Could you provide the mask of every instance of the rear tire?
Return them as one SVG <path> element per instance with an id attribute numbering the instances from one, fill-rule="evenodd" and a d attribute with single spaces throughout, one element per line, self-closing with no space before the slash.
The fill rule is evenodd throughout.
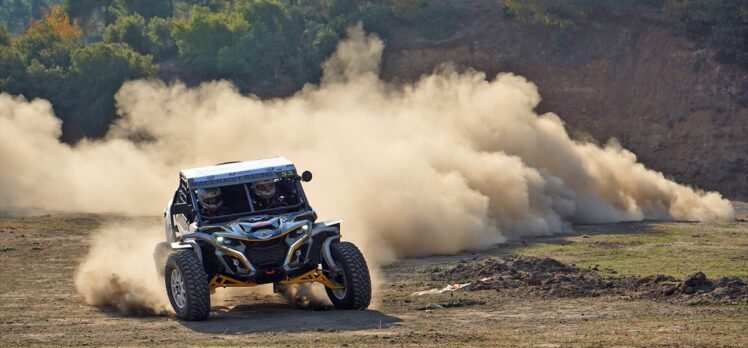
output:
<path id="1" fill-rule="evenodd" d="M 371 283 L 370 276 L 366 262 L 362 254 L 356 246 L 349 242 L 341 242 L 330 245 L 332 256 L 334 260 L 341 269 L 340 273 L 332 277 L 333 281 L 345 286 L 343 289 L 335 289 L 325 288 L 328 296 L 336 309 L 366 309 L 370 303 L 371 297 Z"/>
<path id="2" fill-rule="evenodd" d="M 208 283 L 208 277 L 199 258 L 192 250 L 181 250 L 173 253 L 168 257 L 165 267 L 165 283 L 168 296 L 174 310 L 179 318 L 188 321 L 201 321 L 208 318 L 210 311 L 210 297 Z"/>

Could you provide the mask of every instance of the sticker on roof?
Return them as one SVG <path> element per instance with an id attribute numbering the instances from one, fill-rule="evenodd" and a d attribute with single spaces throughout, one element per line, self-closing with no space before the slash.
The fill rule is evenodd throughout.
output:
<path id="1" fill-rule="evenodd" d="M 283 157 L 275 157 L 266 159 L 226 164 L 214 166 L 182 170 L 181 174 L 189 183 L 192 188 L 203 188 L 234 184 L 239 184 L 248 182 L 273 179 L 296 175 L 296 170 L 293 164 Z"/>

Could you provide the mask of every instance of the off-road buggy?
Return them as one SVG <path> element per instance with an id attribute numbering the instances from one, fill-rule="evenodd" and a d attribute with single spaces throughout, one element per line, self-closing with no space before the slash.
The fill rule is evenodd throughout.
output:
<path id="1" fill-rule="evenodd" d="M 164 213 L 166 240 L 156 246 L 154 257 L 159 273 L 163 275 L 169 299 L 178 317 L 185 320 L 206 320 L 210 312 L 210 294 L 220 287 L 247 287 L 272 283 L 277 287 L 300 283 L 318 282 L 323 284 L 334 307 L 338 309 L 363 309 L 369 306 L 371 295 L 370 275 L 363 255 L 353 243 L 340 241 L 340 221 L 317 222 L 317 215 L 309 204 L 302 188 L 301 181 L 311 181 L 312 175 L 307 171 L 299 176 L 293 164 L 282 156 L 261 160 L 226 163 L 214 166 L 182 170 L 179 177 L 179 185 Z M 208 217 L 202 210 L 197 196 L 199 190 L 220 188 L 223 211 Z M 261 206 L 252 189 L 255 183 L 272 181 L 277 189 L 278 198 L 273 206 Z"/>

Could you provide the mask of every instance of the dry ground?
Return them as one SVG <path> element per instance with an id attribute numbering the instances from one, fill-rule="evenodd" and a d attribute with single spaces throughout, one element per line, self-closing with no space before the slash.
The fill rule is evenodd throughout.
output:
<path id="1" fill-rule="evenodd" d="M 704 271 L 708 277 L 735 276 L 748 280 L 748 223 L 743 220 L 724 224 L 643 222 L 574 227 L 577 232 L 572 235 L 524 240 L 461 254 L 407 259 L 382 269 L 382 280 L 373 309 L 364 311 L 302 310 L 286 304 L 277 296 L 241 295 L 215 307 L 210 321 L 197 323 L 180 322 L 172 317 L 146 317 L 124 316 L 110 308 L 97 308 L 86 305 L 74 289 L 73 277 L 76 267 L 88 250 L 91 232 L 104 222 L 125 218 L 85 215 L 0 218 L 0 346 L 102 346 L 192 345 L 197 346 L 359 346 L 382 345 L 409 346 L 528 346 L 551 347 L 576 346 L 692 346 L 715 347 L 748 345 L 748 304 L 741 302 L 730 304 L 701 303 L 693 305 L 615 295 L 588 297 L 519 296 L 515 293 L 490 290 L 454 292 L 416 297 L 409 295 L 416 291 L 446 286 L 446 280 L 435 276 L 458 265 L 515 254 L 549 257 L 583 268 L 598 267 L 600 274 L 636 275 L 667 274 L 680 278 L 695 271 Z M 459 307 L 428 310 L 419 309 L 438 303 L 459 303 Z M 746 218 L 748 205 L 738 204 L 741 220 Z"/>

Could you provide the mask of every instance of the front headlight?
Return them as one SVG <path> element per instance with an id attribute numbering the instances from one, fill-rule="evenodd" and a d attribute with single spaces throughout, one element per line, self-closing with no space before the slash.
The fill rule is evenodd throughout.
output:
<path id="1" fill-rule="evenodd" d="M 232 246 L 240 244 L 235 240 L 230 238 L 226 238 L 222 236 L 219 236 L 215 238 L 215 239 L 218 244 L 226 246 Z"/>
<path id="2" fill-rule="evenodd" d="M 295 242 L 300 239 L 305 237 L 308 233 L 309 231 L 309 227 L 308 225 L 304 225 L 294 230 L 294 231 L 288 234 L 288 238 L 286 240 L 289 245 L 293 244 Z"/>
<path id="3" fill-rule="evenodd" d="M 308 225 L 304 225 L 292 232 L 292 237 L 297 238 L 301 237 L 307 234 L 309 227 Z"/>

